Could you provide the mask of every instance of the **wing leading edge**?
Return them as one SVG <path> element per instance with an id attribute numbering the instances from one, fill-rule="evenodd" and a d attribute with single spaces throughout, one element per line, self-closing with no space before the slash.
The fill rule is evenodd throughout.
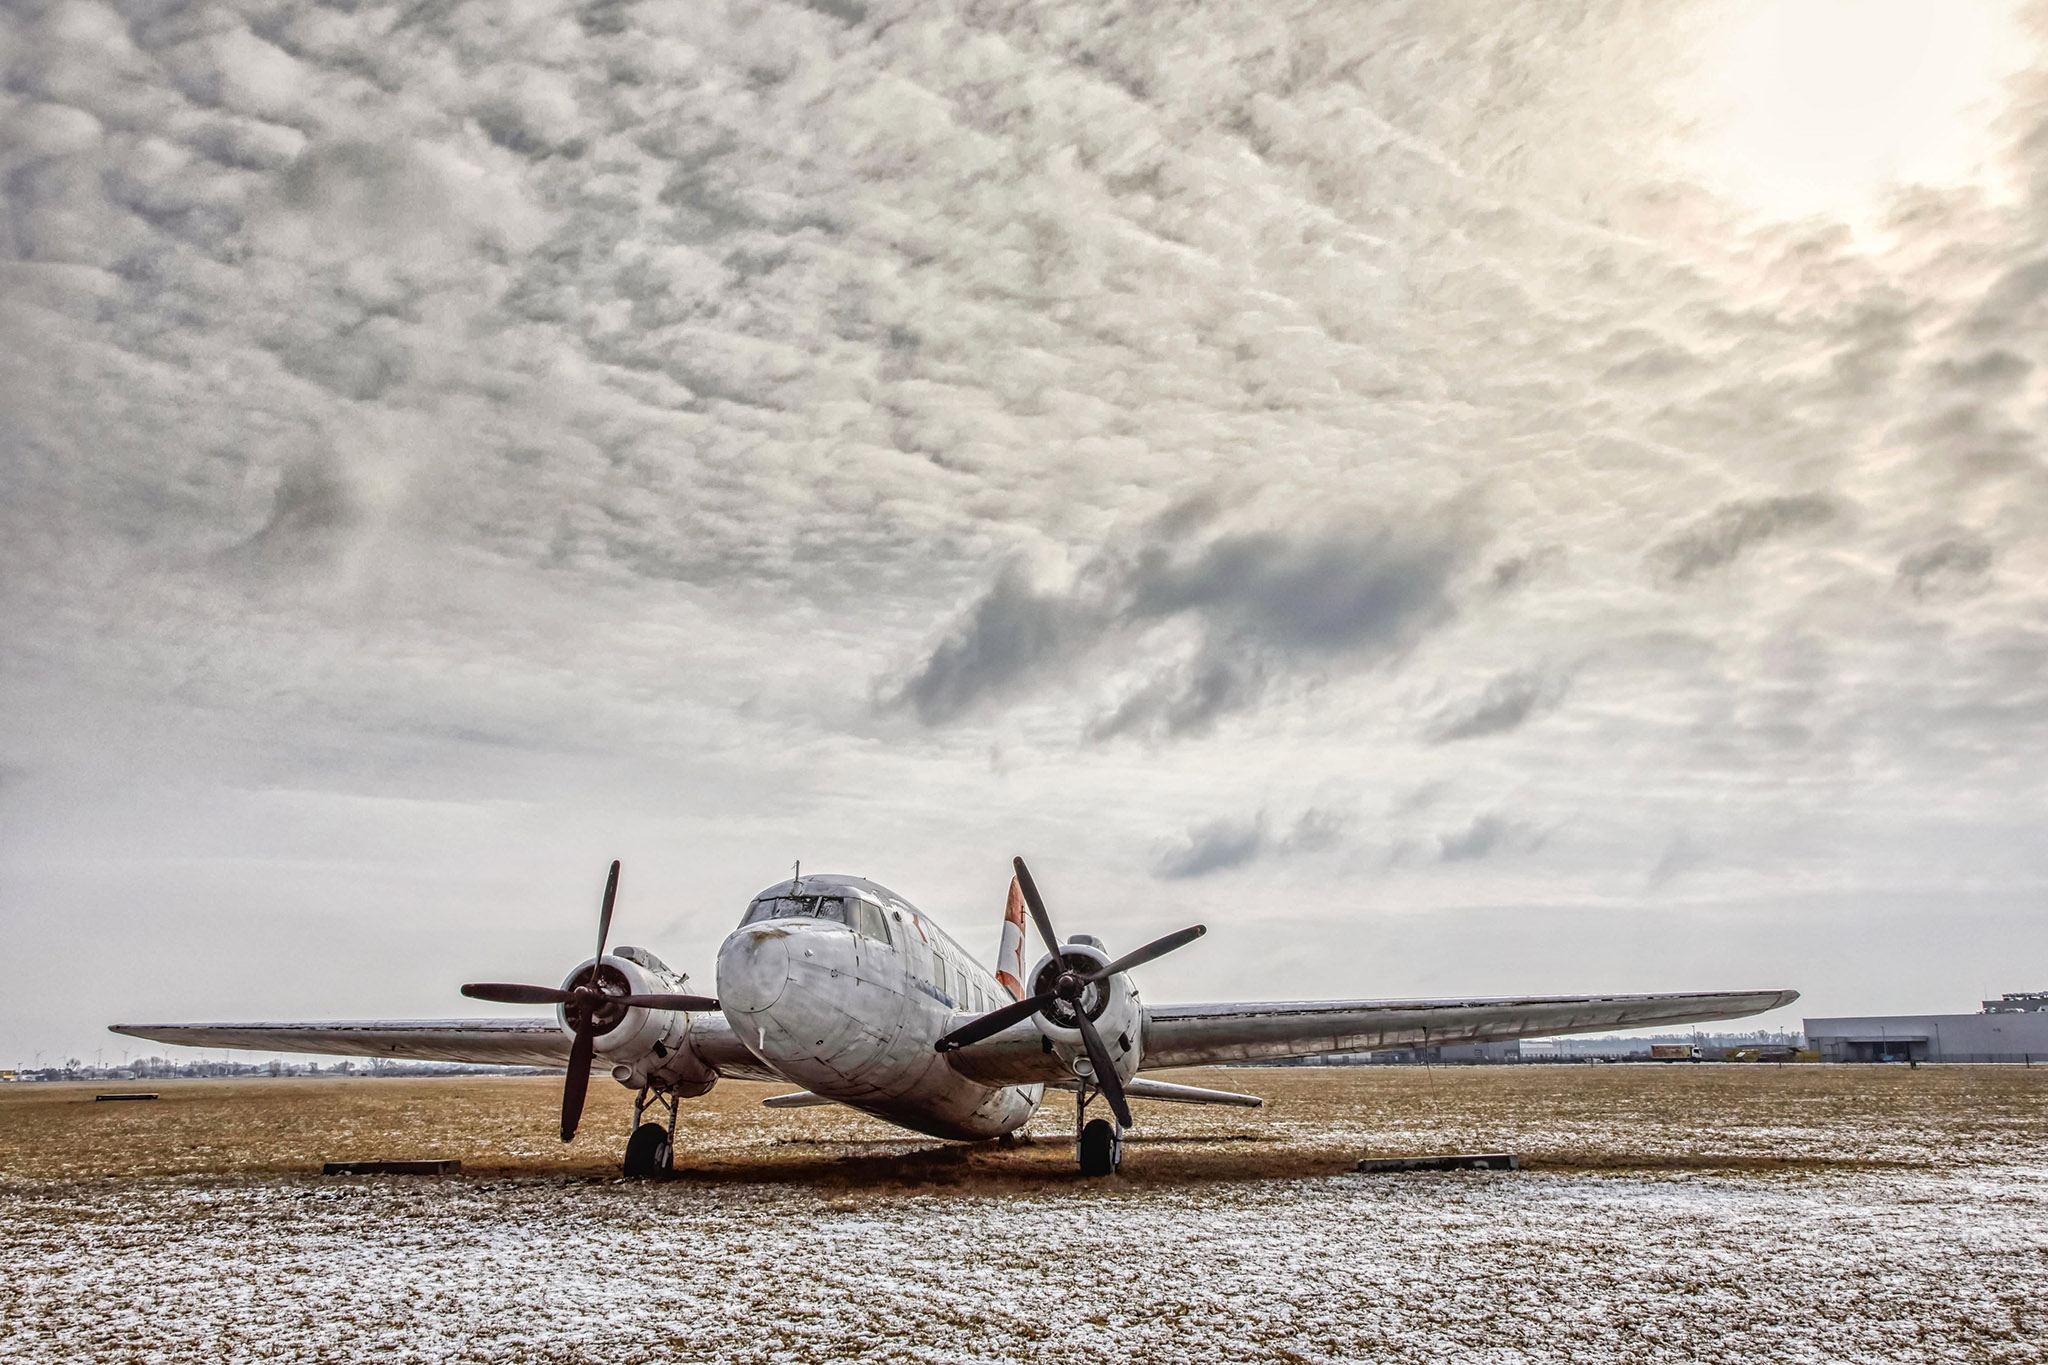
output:
<path id="1" fill-rule="evenodd" d="M 567 1069 L 571 1042 L 552 1018 L 512 1018 L 394 1021 L 219 1023 L 111 1026 L 110 1031 L 129 1036 L 190 1047 L 391 1058 L 410 1060 Z M 694 1016 L 687 1045 L 721 1074 L 754 1079 L 778 1079 L 737 1039 L 722 1016 Z M 591 1069 L 608 1073 L 612 1065 L 600 1045 Z"/>
<path id="2" fill-rule="evenodd" d="M 397 1021 L 282 1022 L 114 1025 L 111 1032 L 182 1046 L 484 1064 L 564 1068 L 568 1060 L 570 1041 L 552 1019 L 501 1018 Z"/>

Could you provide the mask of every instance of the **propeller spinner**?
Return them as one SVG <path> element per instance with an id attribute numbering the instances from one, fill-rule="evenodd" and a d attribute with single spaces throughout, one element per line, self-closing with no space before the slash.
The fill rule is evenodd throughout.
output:
<path id="1" fill-rule="evenodd" d="M 1134 1126 L 1120 1078 L 1096 1027 L 1081 1003 L 1087 987 L 1165 955 L 1204 935 L 1206 926 L 1197 925 L 1169 934 L 1100 967 L 1081 971 L 1065 953 L 1022 857 L 1013 860 L 1016 875 L 1032 919 L 1052 956 L 1063 968 L 1048 989 L 984 1015 L 942 1037 L 934 1047 L 939 1053 L 956 1051 L 1064 1003 L 1076 1021 L 1093 1073 L 1093 1082 L 1108 1101 L 1121 1126 Z"/>
<path id="2" fill-rule="evenodd" d="M 571 989 L 503 983 L 469 983 L 460 988 L 465 997 L 499 1003 L 561 1005 L 574 1033 L 565 1082 L 561 1115 L 561 1139 L 565 1142 L 573 1141 L 585 1102 L 596 1037 L 614 1026 L 625 1009 L 636 1007 L 684 1012 L 718 1011 L 716 998 L 682 994 L 615 992 L 609 989 L 604 955 L 618 887 L 620 862 L 612 861 L 601 905 L 595 959 L 586 976 Z"/>

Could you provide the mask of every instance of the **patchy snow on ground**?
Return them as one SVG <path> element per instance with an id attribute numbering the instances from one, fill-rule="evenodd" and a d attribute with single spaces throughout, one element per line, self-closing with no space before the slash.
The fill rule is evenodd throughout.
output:
<path id="1" fill-rule="evenodd" d="M 1767 1362 L 2048 1362 L 2048 1072 L 2037 1068 L 1701 1067 L 1303 1068 L 1202 1073 L 1190 1079 L 1264 1095 L 1260 1111 L 1142 1106 L 1122 1177 L 1088 1182 L 1073 1171 L 1070 1108 L 1049 1107 L 1022 1146 L 935 1144 L 843 1109 L 764 1110 L 776 1087 L 728 1083 L 684 1109 L 677 1178 L 657 1185 L 613 1179 L 631 1097 L 600 1087 L 575 1145 L 552 1142 L 559 1082 L 551 1078 L 164 1084 L 159 1103 L 100 1106 L 89 1087 L 8 1087 L 0 1096 L 0 1365 L 22 1362 L 641 1362 L 1016 1361 Z M 1522 1171 L 1363 1176 L 1351 1169 L 1362 1152 L 1518 1150 Z M 453 1178 L 319 1177 L 321 1158 L 463 1156 L 468 1173 Z"/>
<path id="2" fill-rule="evenodd" d="M 803 1186 L 673 1183 L 657 1186 L 563 1178 L 427 1181 L 299 1177 L 15 1186 L 0 1207 L 0 1360 L 297 1361 L 984 1361 L 1119 1358 L 1141 1361 L 1887 1361 L 2048 1359 L 2048 1170 L 1991 1176 L 1906 1172 L 1800 1175 L 1353 1175 L 1132 1190 L 1088 1185 L 1021 1197 L 948 1192 L 830 1193 Z"/>

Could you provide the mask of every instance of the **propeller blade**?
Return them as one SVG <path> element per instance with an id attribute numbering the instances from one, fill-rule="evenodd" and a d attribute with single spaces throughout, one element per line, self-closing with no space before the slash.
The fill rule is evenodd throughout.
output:
<path id="1" fill-rule="evenodd" d="M 580 1028 L 574 1038 L 564 1087 L 561 1120 L 561 1138 L 565 1143 L 573 1140 L 579 1123 L 588 1087 L 590 1068 L 594 1053 L 594 1033 Z"/>
<path id="2" fill-rule="evenodd" d="M 993 1035 L 1039 1012 L 1057 998 L 1048 993 L 1017 1001 L 986 1014 L 942 1037 L 935 1045 L 935 1051 L 943 1053 L 955 1051 Z"/>
<path id="3" fill-rule="evenodd" d="M 621 865 L 617 859 L 612 861 L 602 902 L 598 934 L 596 958 L 601 961 L 608 937 L 616 896 Z M 594 975 L 593 984 L 597 981 Z"/>
<path id="4" fill-rule="evenodd" d="M 719 1001 L 714 998 L 683 994 L 669 994 L 649 993 L 610 997 L 610 1001 L 624 1006 L 685 1012 L 712 1012 L 720 1009 Z"/>
<path id="5" fill-rule="evenodd" d="M 504 1004 L 559 1004 L 571 999 L 571 993 L 557 988 L 503 983 L 472 983 L 461 986 L 460 992 L 464 997 Z"/>
<path id="6" fill-rule="evenodd" d="M 1110 1105 L 1121 1126 L 1127 1128 L 1134 1126 L 1121 1080 L 1098 1032 L 1084 1010 L 1076 1009 L 1076 1013 L 1081 1034 L 1094 1072 L 1093 1082 Z"/>
<path id="7" fill-rule="evenodd" d="M 1022 858 L 1018 857 L 1013 859 L 1015 873 L 1033 919 L 1049 951 L 1057 958 L 1061 952 L 1061 944 L 1054 930 L 1040 895 Z"/>
<path id="8" fill-rule="evenodd" d="M 1162 956 L 1181 947 L 1205 934 L 1206 926 L 1197 925 L 1158 939 L 1084 976 L 1085 981 L 1098 982 Z"/>

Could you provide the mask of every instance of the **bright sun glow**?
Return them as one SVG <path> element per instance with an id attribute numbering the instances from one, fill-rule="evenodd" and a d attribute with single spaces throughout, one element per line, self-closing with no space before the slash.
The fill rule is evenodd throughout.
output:
<path id="1" fill-rule="evenodd" d="M 1953 187 L 1978 183 L 1996 199 L 2010 192 L 1993 125 L 2006 104 L 2006 80 L 2032 59 L 2032 44 L 2007 3 L 1990 0 L 1732 0 L 1694 84 L 1695 162 L 1709 186 L 1754 211 L 1785 220 L 1820 214 L 1855 224 L 1873 217 L 1893 190 L 1910 185 Z"/>

